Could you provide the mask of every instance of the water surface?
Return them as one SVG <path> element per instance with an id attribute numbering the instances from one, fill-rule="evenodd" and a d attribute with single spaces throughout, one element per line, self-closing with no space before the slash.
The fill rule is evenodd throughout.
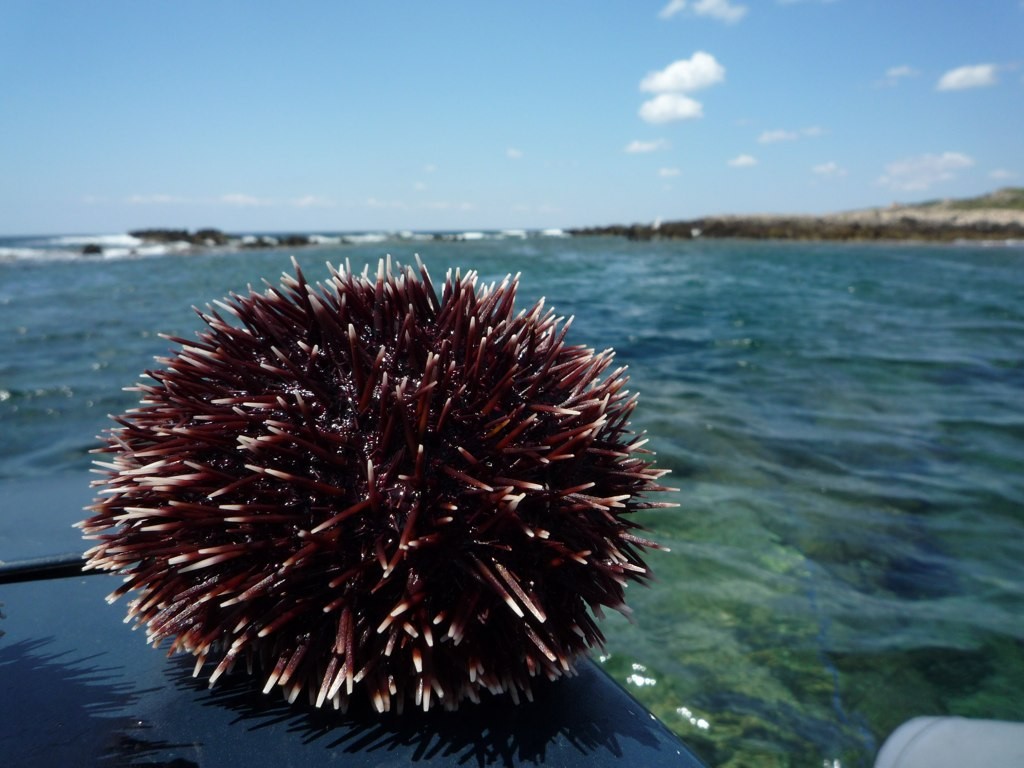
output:
<path id="1" fill-rule="evenodd" d="M 451 265 L 477 269 L 487 282 L 521 271 L 521 307 L 543 296 L 562 314 L 576 316 L 569 341 L 616 349 L 641 397 L 633 426 L 648 431 L 660 465 L 672 468 L 678 509 L 648 513 L 645 521 L 670 552 L 651 555 L 658 583 L 629 591 L 636 622 L 608 617 L 605 667 L 714 766 L 869 766 L 887 732 L 912 715 L 937 714 L 1024 719 L 1024 350 L 1024 247 L 719 242 L 632 242 L 616 239 L 529 238 L 336 246 L 303 250 L 297 256 L 310 279 L 326 277 L 325 260 L 374 264 L 385 251 L 406 262 L 418 251 L 438 283 Z M 41 494 L 50 475 L 84 471 L 107 415 L 133 406 L 134 394 L 121 391 L 171 347 L 158 333 L 189 337 L 201 324 L 191 309 L 288 269 L 290 252 L 272 250 L 120 259 L 16 259 L 0 265 L 0 485 L 37 477 Z M 71 508 L 52 525 L 64 527 L 82 515 Z M 9 541 L 0 536 L 0 558 L 14 557 Z"/>

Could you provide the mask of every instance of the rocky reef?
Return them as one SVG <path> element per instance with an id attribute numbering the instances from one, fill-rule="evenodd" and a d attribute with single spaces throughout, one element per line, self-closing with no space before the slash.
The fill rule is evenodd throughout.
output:
<path id="1" fill-rule="evenodd" d="M 262 235 L 260 236 L 247 236 L 240 239 L 240 247 L 248 249 L 268 248 L 277 247 L 302 247 L 310 245 L 313 242 L 309 236 L 298 234 L 287 234 L 289 235 L 275 236 Z"/>
<path id="2" fill-rule="evenodd" d="M 220 230 L 212 228 L 205 228 L 193 231 L 182 229 L 173 229 L 155 228 L 138 230 L 128 232 L 131 236 L 149 243 L 161 243 L 184 242 L 199 247 L 210 247 L 223 246 L 229 244 L 230 238 Z"/>
<path id="3" fill-rule="evenodd" d="M 303 234 L 265 235 L 249 235 L 243 236 L 229 235 L 218 229 L 206 228 L 193 231 L 185 229 L 161 228 L 132 230 L 129 235 L 150 244 L 184 243 L 197 248 L 223 247 L 227 246 L 249 249 L 280 247 L 301 247 L 315 244 L 316 240 L 311 236 Z"/>

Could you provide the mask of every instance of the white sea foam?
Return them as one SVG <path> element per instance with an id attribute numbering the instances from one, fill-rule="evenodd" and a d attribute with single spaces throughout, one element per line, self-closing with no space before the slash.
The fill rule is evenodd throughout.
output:
<path id="1" fill-rule="evenodd" d="M 353 234 L 345 235 L 341 238 L 341 242 L 352 244 L 372 244 L 384 242 L 388 240 L 390 236 L 384 233 L 363 233 L 361 234 Z"/>
<path id="2" fill-rule="evenodd" d="M 39 258 L 41 254 L 45 254 L 47 252 L 36 248 L 31 248 L 19 247 L 15 248 L 7 247 L 0 247 L 0 262 L 10 261 L 31 260 Z"/>
<path id="3" fill-rule="evenodd" d="M 272 245 L 277 245 L 279 242 L 278 238 L 267 235 L 260 236 L 252 235 L 245 235 L 240 239 L 240 243 L 244 246 L 251 246 L 259 244 Z"/>
<path id="4" fill-rule="evenodd" d="M 429 241 L 435 238 L 433 234 L 421 232 L 416 232 L 409 230 L 404 230 L 397 233 L 397 237 L 402 240 L 419 241 Z"/>
<path id="5" fill-rule="evenodd" d="M 104 235 L 75 235 L 26 239 L 17 238 L 10 245 L 0 246 L 0 262 L 32 261 L 43 262 L 83 260 L 88 261 L 106 261 L 133 258 L 155 257 L 183 253 L 191 250 L 193 246 L 184 241 L 165 243 L 150 243 L 126 234 Z M 97 253 L 82 253 L 85 246 L 96 246 L 101 250 Z"/>
<path id="6" fill-rule="evenodd" d="M 124 234 L 101 234 L 97 235 L 69 235 L 49 237 L 0 239 L 0 262 L 33 261 L 68 261 L 72 260 L 107 261 L 122 259 L 156 257 L 188 253 L 196 249 L 195 245 L 186 241 L 154 242 Z M 441 234 L 429 232 L 407 230 L 391 232 L 368 232 L 327 235 L 321 234 L 308 235 L 309 244 L 314 246 L 375 245 L 397 240 L 418 242 L 439 239 L 454 241 L 522 240 L 540 237 L 569 237 L 564 230 L 556 228 L 539 230 L 515 229 L 491 230 L 471 230 Z M 282 239 L 278 237 L 250 234 L 232 238 L 226 247 L 233 248 L 260 245 L 278 245 Z M 87 246 L 98 248 L 99 253 L 82 253 Z"/>
<path id="7" fill-rule="evenodd" d="M 154 257 L 187 252 L 194 246 L 181 240 L 169 243 L 153 244 L 130 248 L 104 247 L 101 258 L 110 260 L 128 258 L 137 258 Z"/>
<path id="8" fill-rule="evenodd" d="M 56 246 L 83 247 L 87 245 L 95 245 L 103 248 L 110 247 L 134 248 L 142 245 L 145 241 L 128 234 L 112 234 L 108 235 L 71 235 L 52 238 L 49 242 Z"/>

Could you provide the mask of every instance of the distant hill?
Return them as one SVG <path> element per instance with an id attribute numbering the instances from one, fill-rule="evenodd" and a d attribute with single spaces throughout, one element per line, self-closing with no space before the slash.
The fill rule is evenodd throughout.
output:
<path id="1" fill-rule="evenodd" d="M 1005 187 L 990 193 L 970 198 L 932 200 L 910 205 L 901 206 L 905 208 L 926 208 L 946 210 L 1009 210 L 1024 211 L 1024 187 Z"/>

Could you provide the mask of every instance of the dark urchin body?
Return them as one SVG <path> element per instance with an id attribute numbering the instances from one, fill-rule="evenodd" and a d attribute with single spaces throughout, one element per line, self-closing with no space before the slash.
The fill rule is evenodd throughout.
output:
<path id="1" fill-rule="evenodd" d="M 642 495 L 664 489 L 627 421 L 634 407 L 622 368 L 604 376 L 613 355 L 564 343 L 568 325 L 541 304 L 515 314 L 515 279 L 477 289 L 475 273 L 449 275 L 439 300 L 426 270 L 394 267 L 387 260 L 374 276 L 333 269 L 325 284 L 309 285 L 298 268 L 277 287 L 216 303 L 233 321 L 210 308 L 197 341 L 170 339 L 181 347 L 141 384 L 142 404 L 117 419 L 103 450 L 114 455 L 91 517 L 79 525 L 98 543 L 87 553 L 89 567 L 121 572 L 127 580 L 109 599 L 137 590 L 128 615 L 147 628 L 150 641 L 197 655 L 197 673 L 208 657 L 216 662 L 211 684 L 239 658 L 260 666 L 268 691 L 279 685 L 291 701 L 305 688 L 314 704 L 344 707 L 360 689 L 378 710 L 400 709 L 407 698 L 427 710 L 433 702 L 451 708 L 485 690 L 530 696 L 532 678 L 570 673 L 574 657 L 604 640 L 592 616 L 605 607 L 624 610 L 624 586 L 649 575 L 639 551 L 653 544 L 633 534 L 630 512 L 658 505 Z"/>

